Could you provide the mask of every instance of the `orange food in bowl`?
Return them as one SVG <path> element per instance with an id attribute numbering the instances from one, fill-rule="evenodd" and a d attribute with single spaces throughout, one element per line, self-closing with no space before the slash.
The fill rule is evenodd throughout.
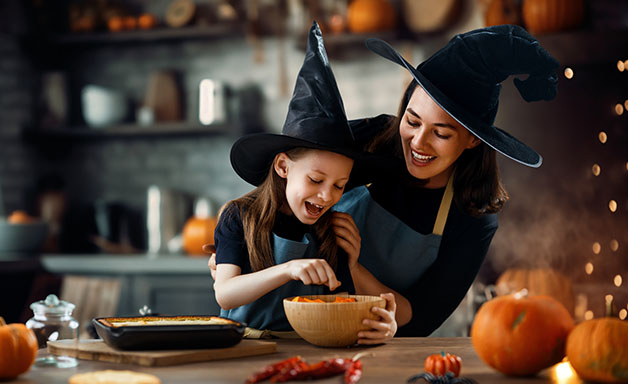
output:
<path id="1" fill-rule="evenodd" d="M 321 303 L 325 303 L 327 302 L 320 299 L 310 299 L 306 297 L 296 296 L 291 301 L 296 302 L 300 302 Z M 356 298 L 348 297 L 336 296 L 335 300 L 331 302 L 335 303 L 354 302 L 356 302 Z"/>
<path id="2" fill-rule="evenodd" d="M 36 218 L 21 210 L 16 210 L 6 219 L 10 223 L 18 224 L 27 223 L 31 223 L 36 221 Z"/>

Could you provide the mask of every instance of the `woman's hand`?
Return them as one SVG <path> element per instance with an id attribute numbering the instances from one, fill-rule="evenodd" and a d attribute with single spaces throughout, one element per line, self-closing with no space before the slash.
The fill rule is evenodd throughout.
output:
<path id="1" fill-rule="evenodd" d="M 360 252 L 361 242 L 359 231 L 351 215 L 343 212 L 333 212 L 332 221 L 333 228 L 336 235 L 337 244 L 343 249 L 345 250 L 348 255 L 348 262 L 350 270 L 354 268 L 357 264 Z"/>
<path id="2" fill-rule="evenodd" d="M 325 259 L 296 259 L 290 261 L 286 264 L 290 278 L 294 280 L 301 280 L 305 285 L 309 285 L 313 284 L 318 285 L 327 285 L 330 290 L 334 290 L 342 284 L 337 279 L 335 273 Z"/>
<path id="3" fill-rule="evenodd" d="M 369 345 L 374 344 L 381 344 L 393 338 L 397 330 L 397 323 L 395 319 L 396 307 L 395 296 L 391 293 L 384 293 L 379 296 L 386 300 L 386 308 L 373 307 L 372 312 L 380 316 L 380 320 L 363 319 L 363 324 L 369 326 L 373 329 L 369 331 L 360 331 L 358 334 L 358 344 L 365 344 Z"/>

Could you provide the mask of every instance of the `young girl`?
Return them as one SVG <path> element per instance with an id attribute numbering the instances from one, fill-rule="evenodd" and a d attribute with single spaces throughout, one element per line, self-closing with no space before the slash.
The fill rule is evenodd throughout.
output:
<path id="1" fill-rule="evenodd" d="M 282 134 L 256 134 L 242 137 L 232 146 L 231 159 L 234 170 L 246 181 L 256 186 L 253 191 L 227 204 L 221 214 L 215 233 L 217 271 L 215 283 L 216 300 L 222 308 L 221 315 L 247 324 L 250 328 L 277 333 L 292 330 L 285 316 L 282 300 L 287 297 L 299 295 L 326 294 L 333 292 L 354 292 L 346 253 L 341 247 L 333 228 L 331 207 L 339 201 L 350 176 L 355 161 L 365 161 L 361 152 L 357 150 L 344 111 L 343 103 L 327 58 L 318 25 L 314 23 L 310 31 L 305 61 L 299 73 Z M 375 329 L 360 335 L 363 343 L 380 342 L 393 336 L 396 331 L 394 299 L 391 295 L 384 295 L 389 303 L 386 309 L 374 309 L 382 321 L 364 321 Z"/>

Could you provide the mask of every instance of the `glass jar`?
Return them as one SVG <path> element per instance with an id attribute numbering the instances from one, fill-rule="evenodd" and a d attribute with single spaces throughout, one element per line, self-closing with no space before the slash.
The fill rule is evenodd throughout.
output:
<path id="1" fill-rule="evenodd" d="M 75 305 L 66 301 L 59 300 L 56 295 L 52 294 L 47 296 L 45 300 L 34 302 L 29 306 L 33 310 L 34 316 L 26 322 L 26 326 L 34 331 L 38 341 L 39 348 L 46 348 L 48 341 L 66 340 L 74 349 L 78 349 L 78 337 L 79 323 L 72 316 Z M 55 366 L 61 368 L 66 368 L 75 367 L 78 363 L 74 357 L 68 356 L 51 356 L 37 358 L 35 364 L 41 366 Z"/>

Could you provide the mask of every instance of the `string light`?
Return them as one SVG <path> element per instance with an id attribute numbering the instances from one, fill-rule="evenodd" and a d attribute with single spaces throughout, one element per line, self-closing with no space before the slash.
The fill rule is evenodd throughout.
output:
<path id="1" fill-rule="evenodd" d="M 617 209 L 617 202 L 614 200 L 610 200 L 608 206 L 609 206 L 609 210 L 614 213 Z"/>
<path id="2" fill-rule="evenodd" d="M 601 131 L 598 136 L 599 141 L 603 144 L 606 143 L 607 139 L 608 138 L 606 133 L 603 131 Z"/>
<path id="3" fill-rule="evenodd" d="M 613 281 L 615 286 L 618 287 L 620 287 L 622 284 L 622 276 L 618 274 L 618 275 L 615 276 Z"/>
<path id="4" fill-rule="evenodd" d="M 593 253 L 595 254 L 599 254 L 601 250 L 601 244 L 598 242 L 594 242 L 592 246 Z"/>
<path id="5" fill-rule="evenodd" d="M 619 247 L 619 243 L 616 239 L 612 239 L 614 240 L 611 240 L 610 245 L 611 250 L 615 252 L 616 251 L 617 251 Z"/>
<path id="6" fill-rule="evenodd" d="M 624 106 L 620 103 L 617 103 L 615 107 L 615 113 L 620 116 L 623 114 L 624 110 Z"/>
<path id="7" fill-rule="evenodd" d="M 589 262 L 585 264 L 585 271 L 587 275 L 591 275 L 593 273 L 594 269 L 593 263 Z"/>
<path id="8" fill-rule="evenodd" d="M 594 164 L 592 167 L 592 172 L 594 176 L 599 176 L 601 172 L 601 168 L 598 164 Z"/>
<path id="9" fill-rule="evenodd" d="M 574 73 L 572 69 L 568 67 L 564 69 L 564 76 L 568 79 L 572 79 L 574 75 Z"/>
<path id="10" fill-rule="evenodd" d="M 584 315 L 584 319 L 586 320 L 590 320 L 593 319 L 594 315 L 592 311 L 591 310 L 587 310 Z"/>

